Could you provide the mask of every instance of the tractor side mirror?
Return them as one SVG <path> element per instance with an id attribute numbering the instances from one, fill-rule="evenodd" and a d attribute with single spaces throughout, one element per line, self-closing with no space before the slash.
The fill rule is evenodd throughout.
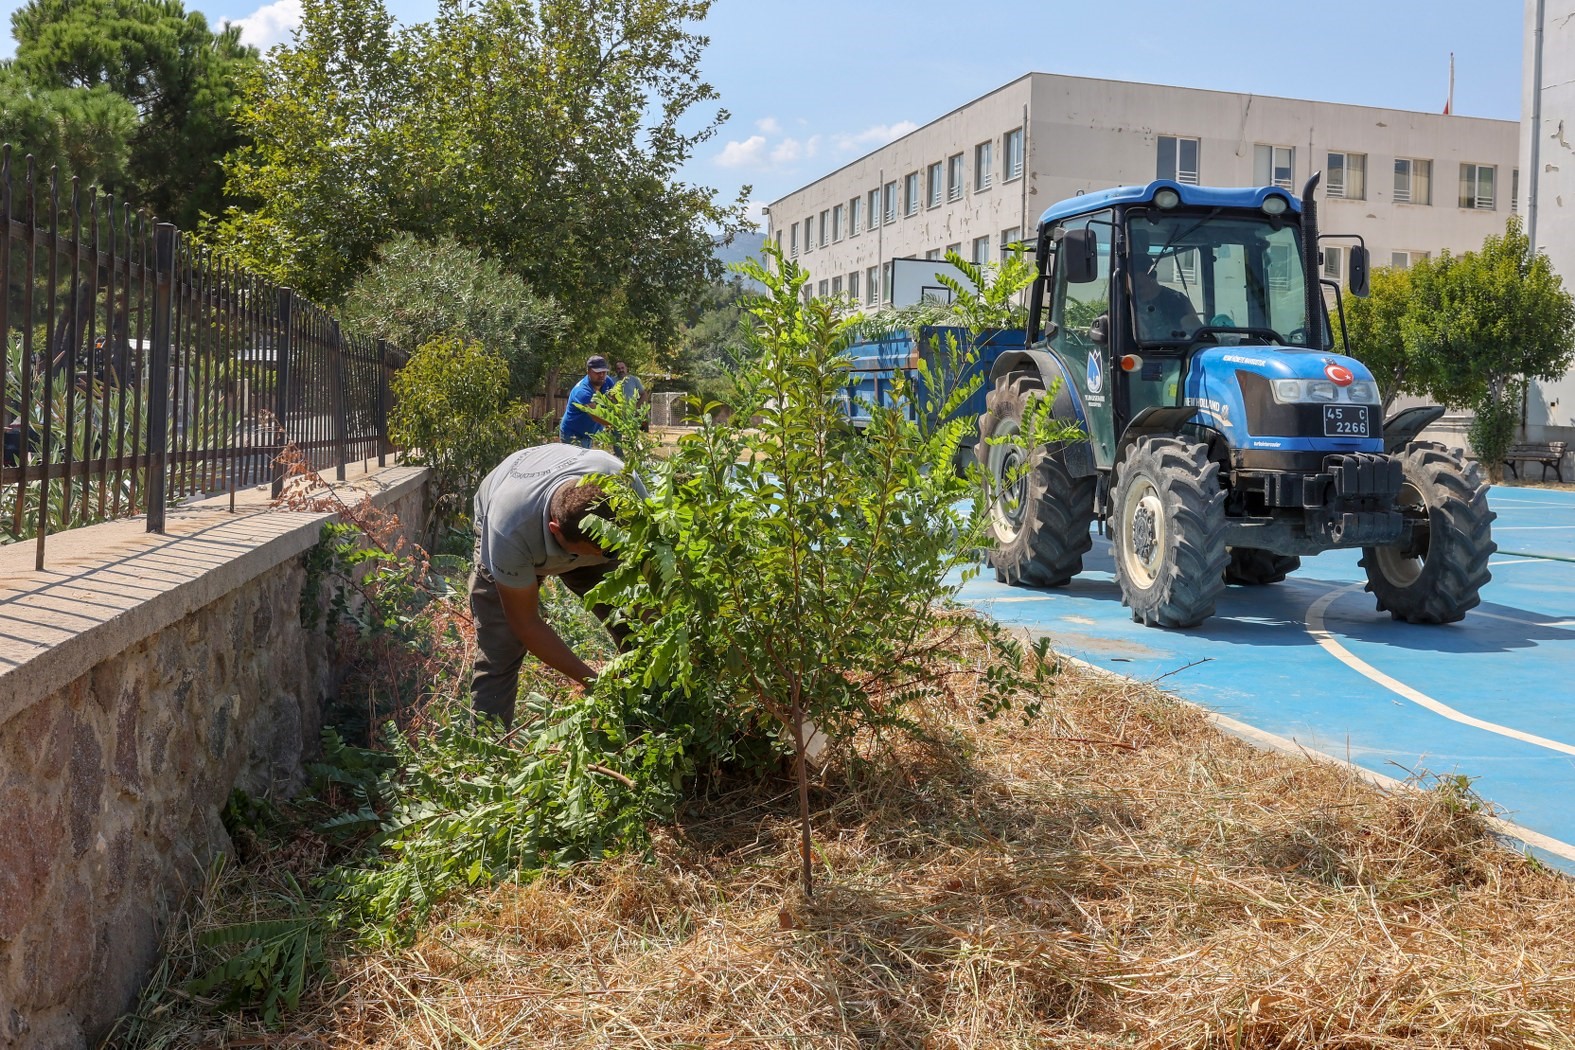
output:
<path id="1" fill-rule="evenodd" d="M 1109 322 L 1108 314 L 1100 314 L 1092 320 L 1089 330 L 1089 338 L 1095 345 L 1106 346 L 1109 340 L 1108 326 Z"/>
<path id="2" fill-rule="evenodd" d="M 1068 230 L 1061 242 L 1061 264 L 1064 269 L 1066 281 L 1073 284 L 1090 283 L 1098 277 L 1098 243 L 1096 231 L 1090 228 Z"/>
<path id="3" fill-rule="evenodd" d="M 1366 246 L 1358 245 L 1350 248 L 1349 272 L 1347 288 L 1350 294 L 1359 298 L 1366 298 L 1370 293 L 1370 259 Z"/>

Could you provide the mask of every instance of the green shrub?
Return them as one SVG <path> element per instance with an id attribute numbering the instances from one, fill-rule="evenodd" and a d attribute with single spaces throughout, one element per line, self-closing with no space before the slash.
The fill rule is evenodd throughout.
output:
<path id="1" fill-rule="evenodd" d="M 468 515 L 471 498 L 483 477 L 515 448 L 514 416 L 506 407 L 509 380 L 506 362 L 477 343 L 445 335 L 420 345 L 393 381 L 394 404 L 389 421 L 391 439 L 404 450 L 410 462 L 429 466 L 435 499 L 426 532 L 430 538 L 444 525 Z"/>

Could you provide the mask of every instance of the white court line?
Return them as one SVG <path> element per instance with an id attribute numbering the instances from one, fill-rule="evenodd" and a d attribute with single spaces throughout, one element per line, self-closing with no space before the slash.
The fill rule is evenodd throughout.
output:
<path id="1" fill-rule="evenodd" d="M 989 596 L 977 598 L 958 599 L 960 604 L 1004 604 L 1046 601 L 1052 600 L 1060 595 L 1036 595 L 1030 596 L 994 597 Z"/>
<path id="2" fill-rule="evenodd" d="M 1535 735 L 1467 715 L 1385 674 L 1354 655 L 1336 640 L 1324 627 L 1324 612 L 1333 601 L 1346 594 L 1359 592 L 1365 585 L 1354 584 L 1328 593 L 1315 601 L 1307 610 L 1307 629 L 1319 646 L 1356 672 L 1403 698 L 1452 721 L 1557 752 L 1575 756 L 1575 745 Z"/>
<path id="3" fill-rule="evenodd" d="M 1360 766 L 1351 761 L 1309 748 L 1295 741 L 1246 724 L 1178 696 L 1178 700 L 1200 710 L 1211 723 L 1223 730 L 1262 747 L 1342 767 L 1362 779 L 1392 793 L 1420 789 L 1410 784 Z M 1489 815 L 1484 820 L 1495 833 L 1541 849 L 1565 860 L 1575 862 L 1575 846 L 1498 817 Z M 1103 676 L 1125 678 L 1119 673 L 1061 653 L 1062 658 Z"/>
<path id="4" fill-rule="evenodd" d="M 1539 531 L 1550 530 L 1554 531 L 1575 530 L 1575 526 L 1567 525 L 1533 526 L 1498 526 L 1494 525 L 1492 530 L 1493 532 L 1514 531 Z"/>
<path id="5" fill-rule="evenodd" d="M 1493 560 L 1488 563 L 1490 568 L 1496 568 L 1521 564 L 1546 564 L 1547 559 L 1539 558 L 1509 558 L 1501 560 Z"/>

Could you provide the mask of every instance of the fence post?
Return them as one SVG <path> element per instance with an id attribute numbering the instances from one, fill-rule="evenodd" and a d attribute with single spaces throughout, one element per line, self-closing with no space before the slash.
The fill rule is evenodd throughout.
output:
<path id="1" fill-rule="evenodd" d="M 293 347 L 293 291 L 289 288 L 279 288 L 277 295 L 278 334 L 276 342 L 275 381 L 275 431 L 278 437 L 277 449 L 273 457 L 271 497 L 278 500 L 282 494 L 285 467 L 281 459 L 288 439 L 285 423 L 288 417 L 291 362 Z"/>
<path id="2" fill-rule="evenodd" d="M 331 392 L 336 471 L 336 481 L 346 481 L 347 439 L 347 415 L 344 393 L 344 345 L 339 321 L 335 318 L 331 323 L 332 344 L 331 348 L 332 360 Z"/>
<path id="3" fill-rule="evenodd" d="M 387 368 L 387 341 L 380 338 L 377 342 L 377 367 L 376 374 L 377 388 L 376 392 L 377 402 L 376 410 L 378 450 L 378 464 L 380 468 L 386 466 L 386 455 L 390 444 L 388 434 L 388 392 L 389 380 Z"/>
<path id="4" fill-rule="evenodd" d="M 155 229 L 154 300 L 149 357 L 149 412 L 147 438 L 148 459 L 146 488 L 148 513 L 147 532 L 164 533 L 166 524 L 170 374 L 174 280 L 179 231 L 173 224 L 159 223 Z"/>

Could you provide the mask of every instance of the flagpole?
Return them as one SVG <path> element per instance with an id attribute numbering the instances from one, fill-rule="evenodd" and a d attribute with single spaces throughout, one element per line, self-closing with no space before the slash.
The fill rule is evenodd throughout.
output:
<path id="1" fill-rule="evenodd" d="M 1453 95 L 1455 83 L 1455 70 L 1454 53 L 1450 52 L 1450 57 L 1449 80 L 1449 87 L 1445 110 L 1446 115 L 1452 114 L 1453 110 Z"/>

